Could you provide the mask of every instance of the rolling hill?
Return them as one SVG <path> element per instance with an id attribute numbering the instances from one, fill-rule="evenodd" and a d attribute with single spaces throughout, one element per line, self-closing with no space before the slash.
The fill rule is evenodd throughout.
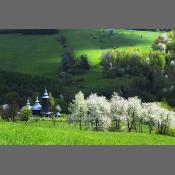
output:
<path id="1" fill-rule="evenodd" d="M 57 81 L 58 79 L 59 70 L 63 48 L 62 44 L 58 40 L 61 34 L 65 37 L 68 47 L 72 48 L 76 56 L 77 55 L 86 54 L 88 58 L 91 68 L 87 73 L 73 76 L 73 83 L 70 85 L 64 86 L 62 92 L 69 100 L 80 90 L 87 94 L 93 92 L 97 92 L 102 94 L 109 95 L 113 92 L 121 90 L 121 86 L 130 86 L 132 78 L 128 76 L 117 77 L 112 79 L 105 78 L 103 74 L 103 70 L 100 64 L 102 54 L 111 49 L 111 48 L 115 48 L 118 50 L 139 48 L 141 52 L 149 52 L 152 48 L 153 41 L 160 35 L 160 32 L 152 31 L 127 30 L 125 29 L 116 29 L 111 33 L 110 29 L 62 29 L 56 34 L 22 34 L 18 33 L 0 34 L 0 70 L 10 72 L 16 72 L 36 77 L 49 78 Z M 5 92 L 13 91 L 10 86 L 2 85 L 0 91 Z M 20 91 L 16 88 L 23 99 L 24 98 Z M 30 92 L 33 92 L 34 88 L 30 87 Z M 25 93 L 29 95 L 33 95 L 28 92 Z M 60 89 L 59 85 L 56 89 Z M 1 99 L 2 103 L 5 100 Z M 18 88 L 20 85 L 18 81 Z"/>
<path id="2" fill-rule="evenodd" d="M 61 44 L 56 40 L 59 34 L 47 35 L 33 35 L 11 34 L 0 34 L 0 69 L 8 71 L 13 71 L 17 72 L 50 77 L 55 77 L 58 72 L 58 69 L 61 57 L 62 48 Z M 118 49 L 132 48 L 134 47 L 139 48 L 143 51 L 147 51 L 151 49 L 152 44 L 156 37 L 160 34 L 159 32 L 141 31 L 130 30 L 116 29 L 112 37 L 108 36 L 108 31 L 99 30 L 91 29 L 87 30 L 83 29 L 76 30 L 61 30 L 61 32 L 65 37 L 68 43 L 68 46 L 72 48 L 76 55 L 87 54 L 89 61 L 92 65 L 99 65 L 101 54 L 115 46 Z"/>

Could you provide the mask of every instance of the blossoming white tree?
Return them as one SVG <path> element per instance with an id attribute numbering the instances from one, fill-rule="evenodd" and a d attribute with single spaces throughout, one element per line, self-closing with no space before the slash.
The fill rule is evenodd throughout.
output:
<path id="1" fill-rule="evenodd" d="M 144 103 L 137 97 L 131 97 L 127 99 L 121 97 L 116 93 L 114 92 L 109 102 L 104 96 L 97 96 L 97 94 L 91 94 L 86 100 L 84 97 L 84 93 L 80 92 L 75 95 L 75 99 L 72 102 L 69 107 L 69 111 L 71 112 L 71 116 L 73 117 L 74 121 L 79 121 L 80 127 L 82 130 L 82 123 L 85 123 L 87 127 L 91 127 L 95 121 L 95 127 L 97 131 L 98 129 L 105 130 L 111 128 L 113 120 L 115 123 L 115 128 L 120 130 L 120 122 L 125 123 L 128 128 L 128 132 L 131 132 L 133 130 L 142 132 L 142 124 L 148 124 L 149 128 L 149 132 L 151 133 L 154 127 L 157 129 L 158 133 L 162 134 L 166 134 L 169 128 L 175 128 L 175 112 L 169 110 L 164 108 L 157 103 Z"/>
<path id="2" fill-rule="evenodd" d="M 139 121 L 141 114 L 142 107 L 141 104 L 141 100 L 137 97 L 131 97 L 129 98 L 128 99 L 128 104 L 127 115 L 127 119 L 128 129 L 129 133 L 132 129 L 136 129 L 135 130 L 137 133 L 137 128 L 136 126 Z"/>
<path id="3" fill-rule="evenodd" d="M 115 120 L 115 127 L 116 129 L 120 129 L 120 122 L 121 120 L 125 120 L 126 118 L 126 114 L 128 106 L 127 100 L 121 97 L 116 93 L 113 93 L 113 94 L 110 101 L 111 105 L 111 117 L 114 122 Z"/>
<path id="4" fill-rule="evenodd" d="M 69 106 L 69 110 L 71 113 L 71 119 L 73 119 L 73 121 L 78 122 L 79 122 L 80 129 L 82 129 L 82 123 L 86 121 L 87 117 L 87 114 L 88 110 L 86 101 L 84 97 L 84 94 L 80 91 L 79 93 L 75 95 L 75 98 Z"/>
<path id="5" fill-rule="evenodd" d="M 89 120 L 95 120 L 96 126 L 96 131 L 98 128 L 104 130 L 109 129 L 109 128 L 111 125 L 111 119 L 110 114 L 111 110 L 110 108 L 110 104 L 106 98 L 102 96 L 97 96 L 96 94 L 92 94 L 87 98 L 88 114 L 89 114 L 88 117 Z"/>

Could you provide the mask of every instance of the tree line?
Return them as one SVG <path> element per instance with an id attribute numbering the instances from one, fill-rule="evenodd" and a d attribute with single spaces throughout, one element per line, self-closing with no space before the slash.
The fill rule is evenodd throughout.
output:
<path id="1" fill-rule="evenodd" d="M 137 49 L 119 51 L 116 49 L 112 49 L 103 55 L 101 59 L 102 59 L 101 64 L 103 67 L 103 72 L 105 77 L 110 78 L 123 77 L 127 75 L 131 77 L 132 81 L 131 86 L 122 86 L 121 89 L 122 95 L 126 97 L 130 96 L 137 95 L 141 98 L 146 101 L 156 101 L 166 99 L 170 105 L 175 106 L 175 96 L 174 98 L 175 90 L 174 84 L 175 78 L 175 36 L 174 31 L 170 31 L 172 32 L 164 33 L 158 37 L 155 41 L 153 45 L 153 50 L 148 53 L 144 53 L 139 50 L 141 49 Z"/>
<path id="2" fill-rule="evenodd" d="M 84 94 L 80 91 L 79 93 L 75 95 L 75 99 L 73 99 L 69 106 L 70 115 L 68 117 L 68 121 L 71 123 L 79 123 L 80 129 L 103 130 L 108 130 L 115 131 L 113 130 L 121 131 L 126 128 L 128 132 L 134 131 L 137 132 L 143 132 L 143 127 L 148 126 L 150 134 L 154 129 L 157 133 L 165 135 L 169 133 L 170 129 L 175 127 L 175 112 L 170 108 L 160 103 L 145 103 L 141 101 L 138 97 L 134 97 L 124 98 L 120 96 L 114 92 L 110 99 L 105 99 L 107 98 L 103 96 L 99 96 L 96 94 L 92 94 L 86 98 L 85 98 Z"/>
<path id="3" fill-rule="evenodd" d="M 62 92 L 62 85 L 58 80 L 47 78 L 34 76 L 26 74 L 19 73 L 13 72 L 0 71 L 0 91 L 2 92 L 0 96 L 0 104 L 7 104 L 12 102 L 13 100 L 17 102 L 20 107 L 21 107 L 25 104 L 27 99 L 30 97 L 31 97 L 31 101 L 34 101 L 36 96 L 41 96 L 43 92 L 45 85 L 49 91 L 49 92 L 53 92 L 52 93 L 55 98 L 59 98 L 59 97 Z"/>
<path id="4" fill-rule="evenodd" d="M 0 34 L 10 34 L 14 33 L 27 34 L 36 34 L 34 35 L 39 34 L 54 34 L 58 33 L 59 30 L 55 29 L 0 29 Z"/>

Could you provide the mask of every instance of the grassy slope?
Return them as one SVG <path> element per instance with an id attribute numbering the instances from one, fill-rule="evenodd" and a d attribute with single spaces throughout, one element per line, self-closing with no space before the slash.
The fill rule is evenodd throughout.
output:
<path id="1" fill-rule="evenodd" d="M 103 76 L 101 67 L 99 64 L 101 55 L 112 48 L 112 47 L 116 47 L 118 50 L 129 49 L 138 48 L 143 52 L 149 52 L 151 49 L 153 42 L 157 36 L 161 34 L 158 32 L 136 31 L 119 29 L 114 32 L 114 36 L 111 38 L 106 37 L 102 37 L 103 33 L 102 30 L 73 30 L 63 31 L 63 32 L 67 38 L 69 44 L 75 51 L 77 55 L 83 54 L 87 54 L 87 55 L 92 66 L 92 68 L 87 74 L 80 76 L 82 77 L 84 81 L 80 83 L 80 87 L 90 91 L 97 92 L 100 88 L 103 89 L 109 89 L 109 90 L 113 89 L 115 90 L 120 89 L 121 85 L 125 85 L 130 83 L 133 80 L 129 77 L 118 77 L 114 79 L 108 79 Z M 96 39 L 91 38 L 91 34 L 95 35 Z M 100 37 L 103 42 L 98 42 Z"/>
<path id="2" fill-rule="evenodd" d="M 0 35 L 0 62 L 3 64 L 0 64 L 0 68 L 4 70 L 10 71 L 14 71 L 18 72 L 31 74 L 43 76 L 44 75 L 50 77 L 55 77 L 58 69 L 58 64 L 60 60 L 60 49 L 61 47 L 56 40 L 56 35 L 24 35 L 16 34 L 12 35 L 8 34 L 6 35 Z"/>
<path id="3" fill-rule="evenodd" d="M 14 123 L 0 122 L 0 145 L 19 145 L 17 144 L 24 145 L 49 145 L 49 144 L 53 145 L 57 144 L 64 145 L 170 145 L 175 144 L 175 138 L 173 137 L 142 133 L 110 132 L 98 132 L 80 131 L 79 128 L 73 128 L 64 126 L 64 127 L 53 128 L 52 122 L 46 124 L 42 122 L 35 123 L 27 125 L 23 123 Z"/>
<path id="4" fill-rule="evenodd" d="M 166 136 L 133 133 L 122 133 L 100 132 L 93 132 L 81 131 L 75 128 L 56 128 L 43 126 L 42 123 L 30 125 L 11 123 L 4 123 L 0 122 L 0 144 L 67 144 L 117 144 L 131 144 L 129 145 L 138 144 L 175 144 L 175 138 Z M 25 73 L 36 75 L 51 77 L 55 78 L 58 71 L 58 65 L 60 61 L 61 46 L 56 40 L 57 35 L 25 35 L 25 36 L 14 34 L 12 35 L 0 35 L 0 69 Z M 96 30 L 62 30 L 67 39 L 69 44 L 74 50 L 77 55 L 84 53 L 87 54 L 90 62 L 93 67 L 88 73 L 77 78 L 83 77 L 84 81 L 79 85 L 86 87 L 90 87 L 94 90 L 103 87 L 110 88 L 116 84 L 124 84 L 129 81 L 129 77 L 120 78 L 119 82 L 117 78 L 112 80 L 103 78 L 101 71 L 99 64 L 101 54 L 114 46 L 120 49 L 124 49 L 132 47 L 139 47 L 143 52 L 150 51 L 154 39 L 160 34 L 156 32 L 132 31 L 128 30 L 119 30 L 115 33 L 115 37 L 112 39 L 103 38 L 102 44 L 99 39 L 93 39 L 90 35 L 95 33 L 97 38 L 103 34 Z M 72 86 L 70 90 L 74 90 Z"/>
<path id="5" fill-rule="evenodd" d="M 121 87 L 121 85 L 128 83 L 131 81 L 130 77 L 125 77 L 113 79 L 105 79 L 102 74 L 102 69 L 99 64 L 101 55 L 112 47 L 117 47 L 118 50 L 132 48 L 134 47 L 139 48 L 144 52 L 148 52 L 151 48 L 152 44 L 155 39 L 160 33 L 158 32 L 138 31 L 118 29 L 114 32 L 113 38 L 107 37 L 107 32 L 103 38 L 104 33 L 100 30 L 92 29 L 81 29 L 83 30 L 77 29 L 79 30 L 61 30 L 66 38 L 69 46 L 74 50 L 76 55 L 87 54 L 90 62 L 92 66 L 91 70 L 87 73 L 83 75 L 78 76 L 74 76 L 75 79 L 83 79 L 83 81 L 77 83 L 70 88 L 73 93 L 80 89 L 82 90 L 86 89 L 90 92 L 99 90 L 100 88 L 111 89 L 116 89 Z M 57 78 L 58 70 L 62 48 L 60 44 L 56 39 L 59 35 L 28 35 L 12 34 L 4 35 L 0 34 L 0 64 L 0 69 L 19 72 L 36 75 Z M 92 34 L 95 35 L 96 39 L 93 39 Z M 67 91 L 70 91 L 69 86 Z"/>
<path id="6" fill-rule="evenodd" d="M 56 39 L 57 35 L 31 35 L 9 34 L 4 35 L 0 34 L 0 61 L 4 64 L 0 64 L 0 68 L 11 71 L 49 76 L 53 76 L 57 73 L 58 65 L 60 59 L 61 47 L 59 43 Z M 62 31 L 66 38 L 70 47 L 74 49 L 75 53 L 78 55 L 83 53 L 88 55 L 90 63 L 94 65 L 99 63 L 101 54 L 113 46 L 117 47 L 118 49 L 122 49 L 130 47 L 139 47 L 143 51 L 150 50 L 152 45 L 153 41 L 159 34 L 158 32 L 152 32 L 125 30 L 118 29 L 114 34 L 114 38 L 102 37 L 103 33 L 101 30 L 96 30 L 92 29 L 88 30 L 83 29 L 81 30 L 62 30 Z M 91 34 L 95 34 L 96 39 L 91 38 Z M 99 42 L 100 35 L 101 37 L 102 43 Z M 143 36 L 141 39 L 141 35 Z"/>
<path id="7" fill-rule="evenodd" d="M 102 54 L 113 47 L 115 47 L 119 49 L 119 50 L 123 49 L 134 48 L 139 48 L 143 51 L 147 51 L 150 50 L 154 40 L 161 33 L 157 32 L 139 31 L 127 30 L 119 29 L 115 30 L 114 35 L 113 37 L 107 37 L 107 31 L 104 38 L 103 35 L 105 34 L 100 30 L 91 30 L 83 29 L 81 30 L 64 30 L 63 33 L 66 37 L 69 44 L 75 51 L 77 55 L 83 54 L 85 53 L 88 55 L 90 63 L 94 65 L 94 64 L 98 64 L 100 62 L 100 58 Z M 93 39 L 92 35 L 91 34 L 95 35 L 96 39 Z M 141 37 L 142 34 L 142 39 Z M 99 41 L 101 40 L 102 42 Z"/>

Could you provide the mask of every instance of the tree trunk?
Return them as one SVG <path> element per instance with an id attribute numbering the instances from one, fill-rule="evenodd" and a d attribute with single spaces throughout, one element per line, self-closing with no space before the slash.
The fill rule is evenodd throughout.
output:
<path id="1" fill-rule="evenodd" d="M 129 128 L 129 131 L 130 133 L 133 127 L 134 121 L 135 123 L 134 119 L 133 119 L 131 124 Z"/>
<path id="2" fill-rule="evenodd" d="M 79 125 L 81 131 L 82 129 L 82 125 L 81 120 L 79 120 Z"/>
<path id="3" fill-rule="evenodd" d="M 134 123 L 134 128 L 137 133 L 137 129 L 135 121 Z"/>
<path id="4" fill-rule="evenodd" d="M 128 120 L 127 124 L 128 128 L 128 132 L 130 132 L 129 129 L 130 131 L 129 127 L 130 129 L 130 124 Z"/>
<path id="5" fill-rule="evenodd" d="M 120 120 L 118 120 L 118 129 L 120 129 Z"/>
<path id="6" fill-rule="evenodd" d="M 115 124 L 115 128 L 118 129 L 118 124 L 116 119 Z"/>
<path id="7" fill-rule="evenodd" d="M 152 127 L 150 123 L 149 129 L 150 135 L 152 132 Z"/>
<path id="8" fill-rule="evenodd" d="M 142 124 L 143 122 L 141 118 L 140 125 L 140 131 L 142 134 L 143 131 Z"/>
<path id="9" fill-rule="evenodd" d="M 163 125 L 161 123 L 160 130 L 160 134 L 164 133 L 163 132 Z"/>
<path id="10" fill-rule="evenodd" d="M 96 119 L 95 123 L 96 127 L 96 132 L 98 129 L 98 119 Z"/>

